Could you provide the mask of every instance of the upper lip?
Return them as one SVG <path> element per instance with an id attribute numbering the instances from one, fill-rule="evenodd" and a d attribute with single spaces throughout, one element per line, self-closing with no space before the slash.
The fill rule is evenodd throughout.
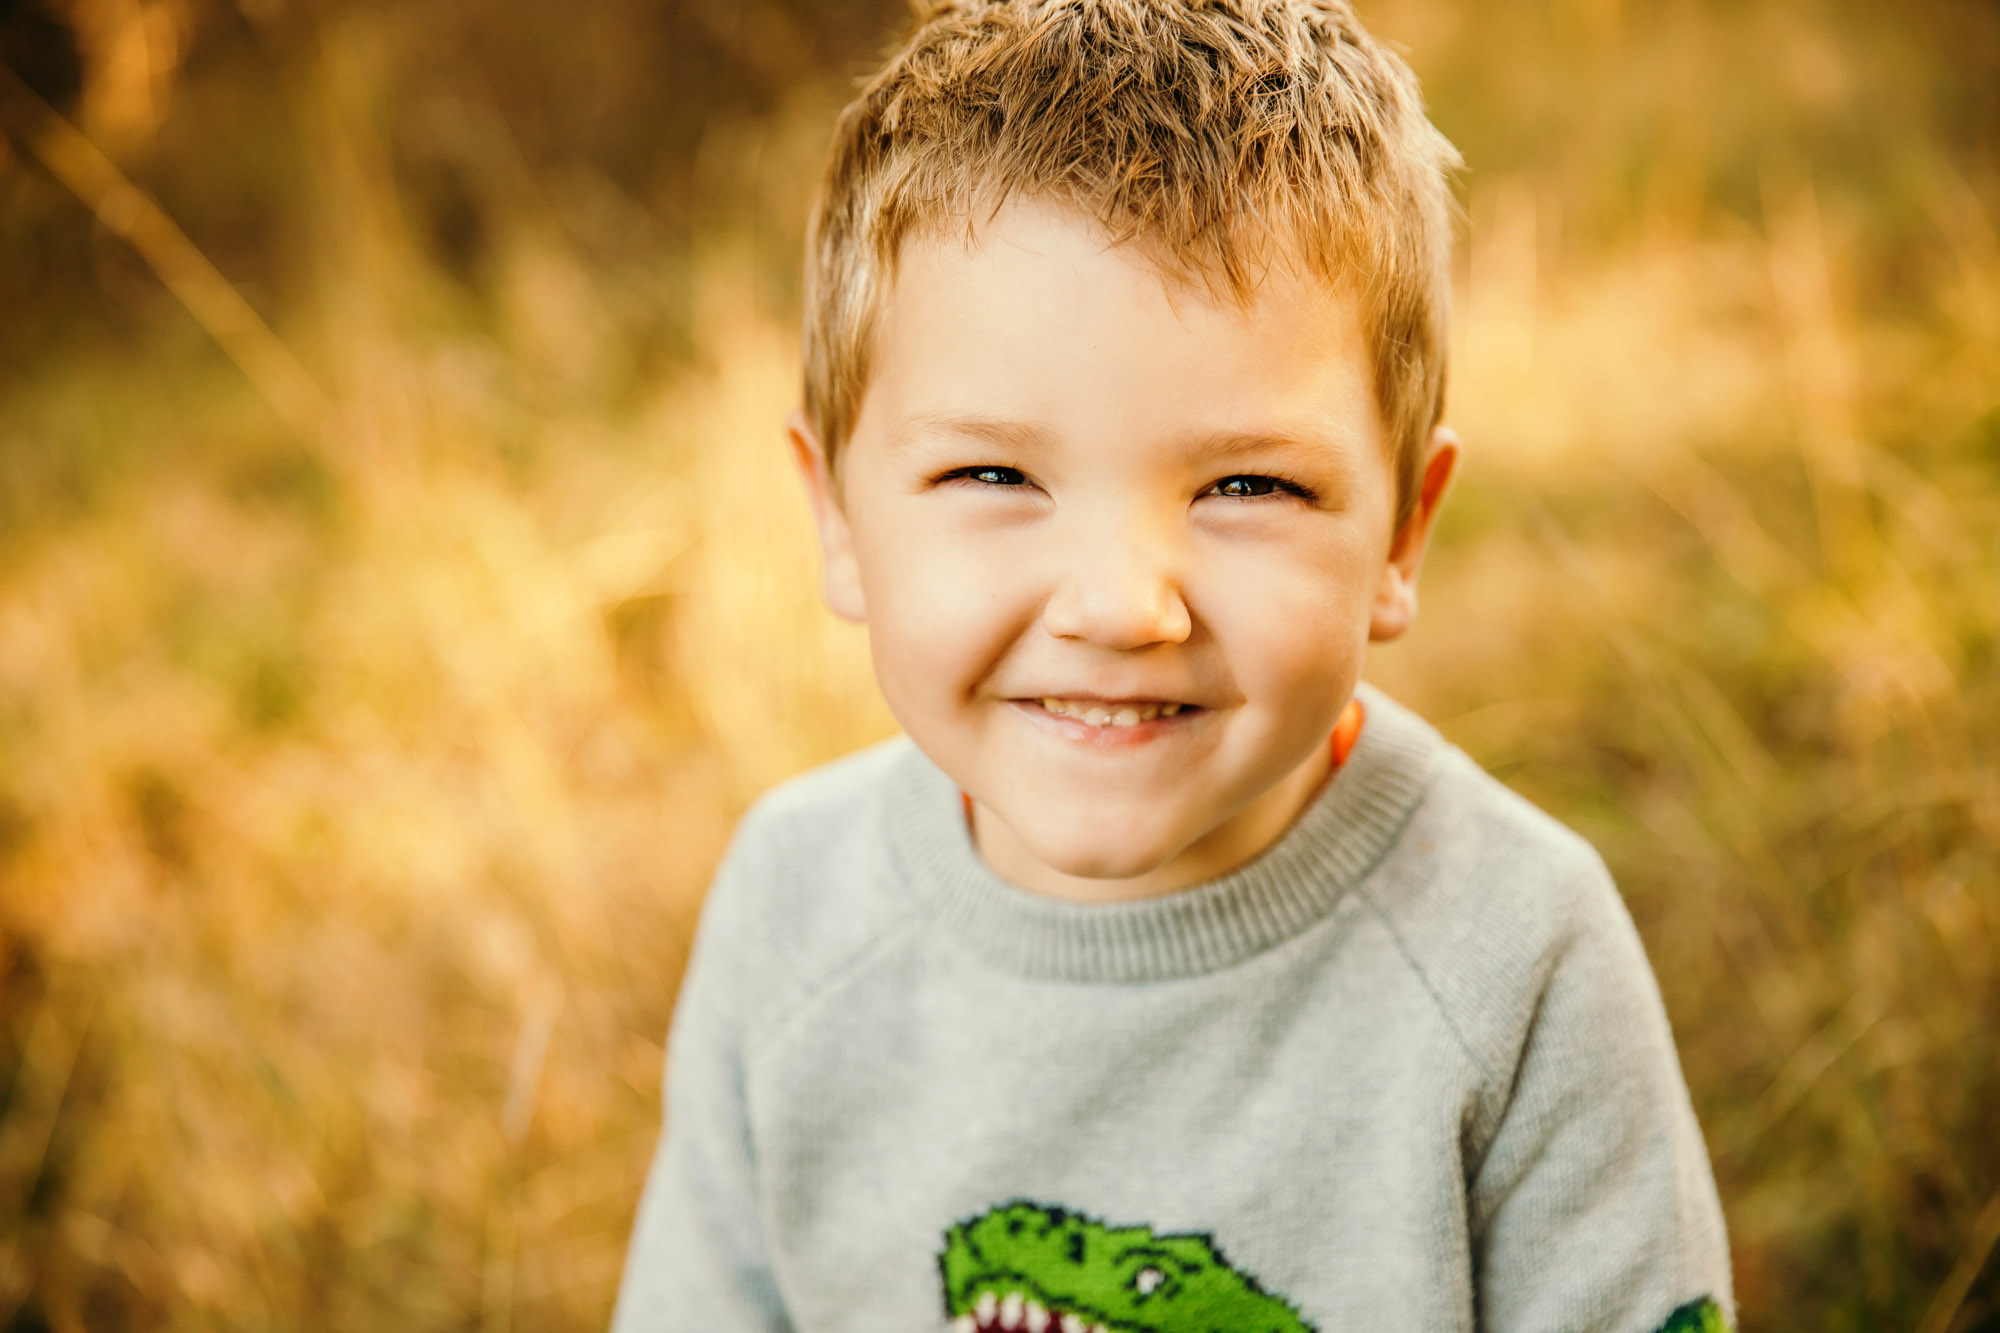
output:
<path id="1" fill-rule="evenodd" d="M 1097 703 L 1113 705 L 1181 704 L 1184 708 L 1199 706 L 1184 699 L 1165 694 L 1139 693 L 1116 694 L 1074 690 L 1050 689 L 1012 696 L 1026 700 L 1056 699 L 1071 702 Z"/>

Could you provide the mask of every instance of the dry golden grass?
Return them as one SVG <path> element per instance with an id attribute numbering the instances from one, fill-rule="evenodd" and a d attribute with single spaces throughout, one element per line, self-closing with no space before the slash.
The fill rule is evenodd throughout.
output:
<path id="1" fill-rule="evenodd" d="M 806 515 L 777 434 L 798 370 L 783 285 L 740 217 L 680 247 L 633 220 L 622 258 L 578 240 L 572 207 L 487 128 L 467 135 L 494 196 L 488 265 L 470 292 L 429 249 L 377 112 L 413 58 L 394 21 L 357 10 L 319 32 L 294 105 L 317 284 L 268 334 L 240 321 L 220 273 L 12 103 L 13 199 L 67 179 L 170 280 L 139 346 L 70 349 L 5 382 L 0 431 L 8 495 L 0 574 L 0 1329 L 601 1327 L 657 1126 L 661 1043 L 702 888 L 737 812 L 771 782 L 889 732 L 859 634 L 819 609 Z M 1746 1327 L 1974 1329 L 2000 1317 L 2000 776 L 2000 189 L 1991 159 L 1930 146 L 1898 186 L 1917 200 L 1888 236 L 1780 153 L 1755 178 L 1755 222 L 1676 185 L 1614 245 L 1570 245 L 1587 194 L 1527 171 L 1472 176 L 1452 409 L 1472 452 L 1427 578 L 1424 622 L 1373 671 L 1500 775 L 1596 840 L 1622 882 L 1661 977 L 1729 1210 Z M 714 141 L 774 212 L 794 205 L 837 91 L 824 81 Z M 638 311 L 684 299 L 697 350 L 669 375 L 646 375 L 627 353 Z M 1384 8 L 1422 65 L 1447 11 L 1413 2 Z M 1577 41 L 1608 41 L 1621 7 L 1596 0 Z M 85 101 L 133 117 L 134 92 Z"/>

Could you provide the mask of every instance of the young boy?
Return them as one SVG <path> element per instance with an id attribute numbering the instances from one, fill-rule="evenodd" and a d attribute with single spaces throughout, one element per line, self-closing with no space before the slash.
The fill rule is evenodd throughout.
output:
<path id="1" fill-rule="evenodd" d="M 1366 647 L 1411 625 L 1420 560 L 1459 451 L 1442 427 L 1452 150 L 1424 119 L 1409 71 L 1362 31 L 1343 0 L 966 0 L 937 6 L 842 118 L 808 253 L 806 409 L 790 425 L 821 532 L 828 605 L 868 626 L 882 692 L 908 735 L 786 784 L 747 815 L 710 896 L 670 1038 L 665 1139 L 644 1195 L 614 1325 L 619 1330 L 1199 1331 L 1723 1329 L 1732 1300 L 1718 1199 L 1651 972 L 1615 890 L 1589 846 L 1491 780 L 1415 715 L 1359 681 Z"/>

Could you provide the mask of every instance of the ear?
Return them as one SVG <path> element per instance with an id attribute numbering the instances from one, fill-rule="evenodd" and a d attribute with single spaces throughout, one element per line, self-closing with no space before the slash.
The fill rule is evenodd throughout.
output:
<path id="1" fill-rule="evenodd" d="M 795 410 L 787 417 L 786 428 L 794 459 L 803 477 L 818 534 L 822 560 L 822 593 L 827 606 L 837 617 L 858 623 L 865 619 L 865 604 L 849 526 L 838 487 L 820 439 L 803 411 Z"/>
<path id="2" fill-rule="evenodd" d="M 1370 639 L 1379 642 L 1393 641 L 1407 631 L 1417 614 L 1417 580 L 1436 517 L 1458 462 L 1461 441 L 1454 431 L 1442 425 L 1433 431 L 1422 471 L 1415 506 L 1392 542 L 1371 615 Z"/>

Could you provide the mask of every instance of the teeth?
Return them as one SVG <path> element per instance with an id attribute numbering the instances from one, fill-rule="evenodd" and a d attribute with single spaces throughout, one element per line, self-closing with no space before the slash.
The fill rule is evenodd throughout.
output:
<path id="1" fill-rule="evenodd" d="M 1073 1314 L 1065 1313 L 1061 1320 L 1061 1327 L 1062 1333 L 1084 1333 L 1084 1326 L 1080 1318 Z"/>
<path id="2" fill-rule="evenodd" d="M 992 1323 L 998 1304 L 998 1299 L 995 1293 L 987 1291 L 981 1293 L 976 1302 L 975 1311 L 977 1323 L 983 1325 Z"/>
<path id="3" fill-rule="evenodd" d="M 952 1322 L 952 1333 L 976 1333 L 978 1325 L 973 1315 L 968 1314 L 960 1316 Z"/>
<path id="4" fill-rule="evenodd" d="M 1019 1292 L 1008 1293 L 1000 1307 L 1000 1324 L 1003 1329 L 1017 1329 L 1022 1321 L 1024 1300 Z"/>
<path id="5" fill-rule="evenodd" d="M 1031 1300 L 1026 1303 L 1025 1320 L 1029 1333 L 1044 1333 L 1050 1322 L 1050 1315 L 1047 1309 L 1038 1302 Z"/>
<path id="6" fill-rule="evenodd" d="M 1045 710 L 1055 715 L 1070 718 L 1097 727 L 1111 726 L 1130 727 L 1162 717 L 1175 717 L 1186 705 L 1175 703 L 1162 704 L 1154 703 L 1108 707 L 1098 702 L 1045 697 L 1040 700 Z"/>

